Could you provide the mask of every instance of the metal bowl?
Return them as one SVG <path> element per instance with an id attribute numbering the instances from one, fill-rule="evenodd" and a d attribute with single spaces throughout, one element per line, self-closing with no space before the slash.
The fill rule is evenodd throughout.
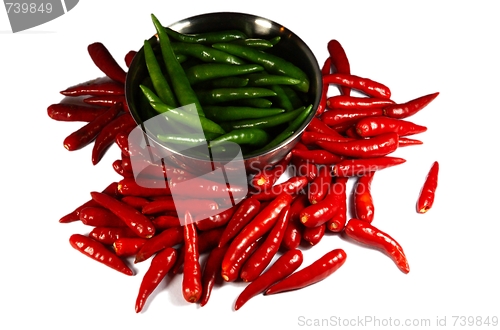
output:
<path id="1" fill-rule="evenodd" d="M 236 29 L 245 32 L 249 37 L 270 39 L 277 36 L 281 38 L 278 44 L 267 51 L 288 60 L 302 69 L 308 76 L 310 80 L 310 88 L 307 96 L 313 105 L 313 111 L 297 131 L 290 137 L 275 147 L 262 153 L 243 157 L 244 167 L 248 174 L 256 173 L 266 166 L 274 164 L 280 160 L 295 146 L 306 127 L 313 118 L 320 101 L 322 85 L 321 72 L 316 58 L 306 43 L 291 31 L 282 25 L 265 18 L 248 14 L 228 12 L 216 12 L 190 17 L 177 22 L 168 27 L 182 33 L 198 33 L 211 31 Z M 141 47 L 131 64 L 126 79 L 125 87 L 127 104 L 134 119 L 140 127 L 143 123 L 144 117 L 143 111 L 138 103 L 138 96 L 140 92 L 139 84 L 147 75 L 147 69 L 144 63 L 144 53 Z M 158 142 L 155 136 L 147 136 L 164 155 L 179 166 L 203 173 L 208 172 L 215 167 L 213 162 L 187 155 L 169 148 Z M 230 169 L 226 165 L 226 171 Z M 242 170 L 238 167 L 237 172 Z"/>

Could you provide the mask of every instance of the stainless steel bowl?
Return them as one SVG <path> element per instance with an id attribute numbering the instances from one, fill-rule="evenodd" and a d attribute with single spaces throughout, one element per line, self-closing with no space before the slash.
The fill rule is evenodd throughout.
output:
<path id="1" fill-rule="evenodd" d="M 245 169 L 248 175 L 262 170 L 266 165 L 274 164 L 280 160 L 295 146 L 306 127 L 313 118 L 320 101 L 322 85 L 321 72 L 316 58 L 306 43 L 291 31 L 282 25 L 265 18 L 248 14 L 228 12 L 215 12 L 186 18 L 171 25 L 169 27 L 181 33 L 197 33 L 211 31 L 236 29 L 244 32 L 250 37 L 270 39 L 277 36 L 281 38 L 278 44 L 271 48 L 269 52 L 284 58 L 293 63 L 305 71 L 310 80 L 310 85 L 308 97 L 313 105 L 313 110 L 310 115 L 296 132 L 290 137 L 277 146 L 260 154 L 243 158 Z M 127 104 L 137 124 L 142 125 L 144 116 L 137 101 L 140 91 L 139 84 L 147 76 L 147 69 L 144 63 L 144 55 L 141 47 L 131 64 L 127 75 L 125 87 Z M 148 136 L 149 140 L 153 142 L 167 154 L 168 158 L 184 168 L 193 169 L 205 174 L 215 167 L 213 162 L 182 154 L 174 150 L 170 150 L 165 146 L 157 141 L 155 136 Z M 239 167 L 236 171 L 242 171 Z"/>

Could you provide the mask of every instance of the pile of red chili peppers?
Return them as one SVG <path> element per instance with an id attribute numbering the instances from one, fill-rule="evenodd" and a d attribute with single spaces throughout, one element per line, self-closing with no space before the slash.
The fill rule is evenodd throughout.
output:
<path id="1" fill-rule="evenodd" d="M 338 40 L 328 42 L 329 55 L 322 69 L 324 85 L 321 102 L 316 116 L 303 134 L 301 140 L 285 158 L 254 176 L 249 183 L 249 195 L 238 204 L 214 216 L 205 217 L 204 212 L 218 207 L 222 201 L 215 196 L 190 196 L 187 191 L 184 219 L 179 219 L 168 188 L 144 188 L 135 182 L 131 167 L 131 157 L 136 157 L 127 142 L 128 135 L 135 126 L 124 99 L 124 83 L 126 74 L 102 43 L 93 43 L 88 48 L 90 56 L 106 77 L 73 86 L 61 92 L 66 98 L 59 103 L 48 106 L 48 114 L 53 120 L 85 122 L 83 126 L 64 140 L 64 147 L 70 151 L 79 149 L 93 142 L 92 163 L 97 164 L 113 142 L 121 149 L 121 157 L 113 163 L 113 169 L 124 178 L 100 192 L 91 192 L 91 198 L 60 219 L 60 223 L 79 221 L 92 228 L 89 234 L 74 234 L 69 239 L 71 246 L 91 258 L 127 275 L 135 274 L 127 262 L 132 259 L 137 263 L 152 259 L 138 291 L 135 310 L 140 313 L 151 294 L 168 273 L 183 275 L 182 292 L 186 302 L 207 304 L 216 279 L 220 277 L 227 282 L 243 280 L 248 283 L 237 299 L 234 307 L 236 311 L 251 298 L 262 293 L 271 294 L 300 289 L 325 279 L 343 265 L 346 259 L 346 252 L 341 249 L 333 249 L 317 260 L 299 270 L 303 260 L 301 244 L 316 245 L 328 230 L 386 253 L 403 273 L 409 273 L 409 265 L 402 247 L 396 240 L 373 224 L 375 207 L 371 192 L 372 181 L 377 171 L 404 163 L 405 159 L 388 156 L 400 147 L 422 144 L 419 140 L 407 137 L 426 131 L 426 127 L 412 122 L 407 119 L 428 105 L 439 93 L 434 93 L 403 103 L 393 102 L 389 88 L 378 82 L 351 74 L 347 55 Z M 431 208 L 437 186 L 438 165 L 435 161 L 426 179 L 417 201 L 417 212 L 424 213 Z M 347 181 L 356 180 L 353 190 L 353 215 L 350 219 L 347 204 Z M 192 177 L 189 172 L 164 164 L 163 170 L 176 173 L 179 180 Z M 284 172 L 292 174 L 286 181 L 276 184 Z M 131 51 L 124 58 L 128 67 L 135 53 Z M 332 84 L 339 88 L 339 94 L 330 97 Z M 362 96 L 350 95 L 353 89 Z M 201 254 L 208 254 L 201 263 Z"/>

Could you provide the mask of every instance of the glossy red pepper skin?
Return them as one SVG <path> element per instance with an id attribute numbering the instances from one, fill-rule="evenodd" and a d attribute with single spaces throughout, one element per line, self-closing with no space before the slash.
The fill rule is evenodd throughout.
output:
<path id="1" fill-rule="evenodd" d="M 218 277 L 220 277 L 220 269 L 223 258 L 227 248 L 227 244 L 223 246 L 214 248 L 210 252 L 207 258 L 203 269 L 202 278 L 202 285 L 203 291 L 200 300 L 200 306 L 204 307 L 207 303 L 211 295 L 212 289 Z"/>
<path id="2" fill-rule="evenodd" d="M 356 218 L 370 223 L 373 221 L 375 209 L 372 195 L 371 190 L 371 185 L 375 172 L 369 172 L 359 177 L 358 177 L 356 185 L 354 192 L 353 201 Z"/>
<path id="3" fill-rule="evenodd" d="M 96 206 L 95 207 L 89 206 L 91 207 L 86 207 L 81 210 L 79 216 L 82 223 L 89 226 L 100 227 L 122 227 L 126 225 L 122 220 L 110 211 L 104 208 Z"/>
<path id="4" fill-rule="evenodd" d="M 347 219 L 347 187 L 348 177 L 336 177 L 334 182 L 331 187 L 331 192 L 333 201 L 332 202 L 337 206 L 337 210 L 334 215 L 326 224 L 326 229 L 332 232 L 341 232 L 345 226 Z"/>
<path id="5" fill-rule="evenodd" d="M 404 137 L 399 137 L 399 142 L 398 147 L 402 147 L 414 145 L 422 145 L 423 143 L 422 141 L 415 139 L 408 138 Z"/>
<path id="6" fill-rule="evenodd" d="M 283 192 L 273 200 L 249 222 L 233 240 L 230 244 L 224 258 L 221 266 L 222 270 L 221 274 L 225 281 L 234 281 L 238 275 L 235 270 L 235 264 L 248 249 L 250 245 L 254 243 L 269 231 L 276 222 L 282 209 L 283 209 L 292 202 L 292 197 L 289 193 Z"/>
<path id="7" fill-rule="evenodd" d="M 321 120 L 327 125 L 332 127 L 344 124 L 352 124 L 356 123 L 359 119 L 367 117 L 375 116 L 379 116 L 383 115 L 383 109 L 375 107 L 376 108 L 363 108 L 359 109 L 355 108 L 350 108 L 342 109 L 344 108 L 334 109 L 330 110 L 326 112 L 321 116 Z"/>
<path id="8" fill-rule="evenodd" d="M 133 50 L 131 50 L 125 55 L 124 60 L 127 67 L 130 67 L 131 64 L 133 59 L 137 53 L 137 51 Z"/>
<path id="9" fill-rule="evenodd" d="M 240 232 L 242 228 L 256 216 L 259 212 L 261 208 L 261 202 L 254 198 L 250 197 L 250 198 L 244 200 L 238 205 L 236 210 L 230 219 L 225 228 L 219 243 L 218 246 L 220 247 L 224 246 Z"/>
<path id="10" fill-rule="evenodd" d="M 417 201 L 416 208 L 417 208 L 417 212 L 422 214 L 427 212 L 432 206 L 434 202 L 435 194 L 437 188 L 438 182 L 439 168 L 439 164 L 436 160 L 431 167 L 425 180 Z"/>
<path id="11" fill-rule="evenodd" d="M 118 217 L 131 229 L 140 237 L 149 238 L 155 234 L 155 228 L 150 219 L 145 216 L 131 206 L 105 194 L 97 192 L 91 192 L 92 199 L 96 201 L 100 205 L 110 211 Z"/>
<path id="12" fill-rule="evenodd" d="M 301 142 L 305 144 L 306 146 L 311 147 L 315 145 L 317 141 L 339 142 L 343 142 L 352 140 L 352 138 L 346 137 L 343 136 L 339 134 L 335 135 L 328 134 L 316 132 L 312 132 L 304 131 L 301 137 Z M 297 151 L 305 151 L 303 150 L 297 149 L 293 149 L 292 152 Z"/>
<path id="13" fill-rule="evenodd" d="M 349 60 L 343 47 L 338 40 L 333 39 L 328 42 L 327 47 L 328 52 L 331 59 L 332 71 L 333 72 L 344 74 L 351 74 Z M 350 96 L 351 89 L 347 86 L 339 86 L 339 89 L 342 95 Z"/>
<path id="14" fill-rule="evenodd" d="M 83 102 L 90 105 L 106 107 L 111 107 L 119 103 L 123 103 L 123 110 L 128 112 L 129 111 L 128 107 L 126 103 L 126 100 L 124 95 L 100 95 L 96 96 L 90 96 L 83 99 Z"/>
<path id="15" fill-rule="evenodd" d="M 111 251 L 103 244 L 87 236 L 79 234 L 74 234 L 70 236 L 69 241 L 72 247 L 79 251 L 88 257 L 105 265 L 124 274 L 129 276 L 133 275 L 133 271 L 127 266 L 123 260 Z"/>
<path id="16" fill-rule="evenodd" d="M 47 109 L 47 113 L 50 118 L 54 120 L 61 121 L 75 122 L 79 121 L 88 123 L 92 121 L 107 110 L 107 108 L 82 105 L 61 103 L 50 105 Z"/>
<path id="17" fill-rule="evenodd" d="M 100 80 L 96 81 L 90 82 L 70 87 L 60 92 L 62 95 L 69 96 L 76 96 L 91 95 L 95 96 L 102 95 L 124 95 L 125 91 L 124 85 L 120 83 L 113 81 L 105 81 Z"/>
<path id="18" fill-rule="evenodd" d="M 184 229 L 184 271 L 182 285 L 182 290 L 184 298 L 187 302 L 194 303 L 200 300 L 202 292 L 202 284 L 201 282 L 202 272 L 199 260 L 198 241 L 198 235 L 196 227 L 189 212 L 186 212 L 184 220 L 185 223 L 183 227 Z"/>
<path id="19" fill-rule="evenodd" d="M 332 180 L 331 172 L 327 166 L 321 166 L 318 171 L 318 176 L 312 181 L 308 187 L 308 199 L 311 204 L 315 204 L 323 200 L 329 192 L 330 187 Z"/>
<path id="20" fill-rule="evenodd" d="M 357 176 L 362 175 L 369 172 L 381 170 L 390 167 L 405 163 L 406 161 L 404 158 L 395 157 L 383 156 L 385 157 L 380 157 L 360 159 L 347 159 L 337 164 L 332 167 L 333 175 L 346 177 Z"/>
<path id="21" fill-rule="evenodd" d="M 295 270 L 299 268 L 303 261 L 303 255 L 301 251 L 297 249 L 293 249 L 286 252 L 281 256 L 262 274 L 253 281 L 247 285 L 237 298 L 234 307 L 235 311 L 239 309 L 253 297 L 264 292 L 268 288 L 274 284 L 292 274 Z"/>
<path id="22" fill-rule="evenodd" d="M 150 201 L 147 199 L 142 197 L 132 196 L 123 196 L 120 200 L 125 203 L 135 208 L 135 209 L 142 210 L 142 208 Z"/>
<path id="23" fill-rule="evenodd" d="M 230 220 L 237 207 L 233 206 L 214 215 L 207 216 L 207 214 L 202 213 L 196 214 L 195 219 L 195 223 L 198 230 L 203 231 L 208 231 L 212 229 L 224 227 Z"/>
<path id="24" fill-rule="evenodd" d="M 370 137 L 378 135 L 385 133 L 394 132 L 400 136 L 404 136 L 416 134 L 424 132 L 428 129 L 425 126 L 419 125 L 409 121 L 382 116 L 376 117 L 369 117 L 361 119 L 356 123 L 356 132 L 362 137 Z"/>
<path id="25" fill-rule="evenodd" d="M 346 225 L 344 232 L 348 237 L 368 246 L 381 250 L 389 256 L 403 273 L 408 273 L 410 269 L 409 268 L 408 262 L 403 250 L 399 243 L 389 235 L 376 227 L 365 221 L 357 219 L 350 219 Z"/>
<path id="26" fill-rule="evenodd" d="M 290 206 L 290 218 L 288 222 L 287 227 L 285 230 L 284 235 L 281 246 L 282 250 L 291 250 L 295 249 L 299 247 L 302 240 L 302 234 L 304 227 L 300 222 L 300 213 L 306 206 L 310 205 L 307 194 L 299 194 L 292 202 Z"/>
<path id="27" fill-rule="evenodd" d="M 312 162 L 300 159 L 301 158 L 295 157 L 292 160 L 292 162 L 291 175 L 296 176 L 305 177 L 311 182 L 317 177 L 318 173 L 318 168 L 316 164 Z"/>
<path id="28" fill-rule="evenodd" d="M 116 159 L 112 164 L 112 166 L 116 173 L 122 176 L 123 177 L 133 177 L 133 174 L 130 173 L 124 170 L 122 164 L 122 160 L 120 159 Z"/>
<path id="29" fill-rule="evenodd" d="M 326 109 L 326 104 L 328 91 L 329 87 L 327 84 L 323 84 L 322 89 L 320 101 L 318 105 L 318 107 L 316 111 L 316 116 L 320 116 Z M 321 71 L 322 77 L 331 73 L 331 64 L 332 62 L 330 57 L 328 57 L 325 61 L 321 69 Z"/>
<path id="30" fill-rule="evenodd" d="M 91 143 L 103 128 L 105 126 L 115 118 L 122 109 L 121 103 L 109 108 L 107 111 L 100 115 L 96 118 L 82 127 L 65 138 L 64 142 L 64 146 L 67 150 L 72 151 L 80 149 Z"/>
<path id="31" fill-rule="evenodd" d="M 411 116 L 415 114 L 421 110 L 425 107 L 439 95 L 439 91 L 435 93 L 429 94 L 409 101 L 405 103 L 399 104 L 388 105 L 383 108 L 383 113 L 384 115 L 392 118 L 403 119 Z"/>
<path id="32" fill-rule="evenodd" d="M 310 228 L 317 227 L 324 224 L 331 219 L 337 210 L 337 205 L 332 197 L 333 195 L 329 185 L 326 192 L 325 191 L 325 196 L 322 200 L 310 205 L 303 209 L 300 213 L 300 222 L 306 227 Z"/>
<path id="33" fill-rule="evenodd" d="M 346 138 L 340 134 L 335 130 L 327 125 L 320 119 L 316 117 L 311 120 L 304 133 L 308 132 L 312 132 L 319 133 L 331 136 L 333 139 L 334 137 L 341 138 Z"/>
<path id="34" fill-rule="evenodd" d="M 89 237 L 103 244 L 107 245 L 111 245 L 118 239 L 127 237 L 130 238 L 137 238 L 137 235 L 128 227 L 95 227 L 89 232 Z"/>
<path id="35" fill-rule="evenodd" d="M 154 256 L 148 269 L 145 273 L 140 286 L 135 305 L 135 309 L 136 313 L 141 312 L 147 300 L 165 277 L 177 258 L 177 253 L 175 249 L 171 248 L 167 248 Z"/>
<path id="36" fill-rule="evenodd" d="M 354 140 L 343 142 L 338 142 L 318 141 L 316 145 L 334 154 L 346 157 L 357 158 L 369 158 L 385 156 L 395 151 L 398 147 L 399 137 L 397 133 L 393 132 L 386 133 L 380 134 L 370 138 L 364 139 Z"/>
<path id="37" fill-rule="evenodd" d="M 138 263 L 148 259 L 156 253 L 168 247 L 172 247 L 183 242 L 183 227 L 179 226 L 176 227 L 172 227 L 164 230 L 152 237 L 148 239 L 138 252 L 135 257 L 134 263 Z"/>
<path id="38" fill-rule="evenodd" d="M 299 159 L 303 162 L 309 162 L 313 164 L 320 165 L 332 165 L 337 163 L 341 161 L 342 157 L 339 156 L 326 150 L 318 149 L 307 150 L 293 149 L 292 152 L 293 156 Z M 311 180 L 314 181 L 319 173 Z"/>
<path id="39" fill-rule="evenodd" d="M 292 176 L 284 182 L 277 184 L 266 190 L 258 192 L 252 195 L 252 197 L 260 201 L 272 200 L 282 193 L 285 192 L 289 194 L 293 195 L 297 193 L 305 187 L 309 183 L 309 179 L 305 176 Z"/>
<path id="40" fill-rule="evenodd" d="M 125 196 L 150 197 L 155 196 L 159 196 L 170 195 L 171 193 L 170 189 L 169 189 L 165 180 L 158 180 L 152 179 L 147 182 L 142 182 L 146 185 L 139 185 L 134 178 L 124 178 L 118 182 L 118 189 L 121 194 Z"/>
<path id="41" fill-rule="evenodd" d="M 218 209 L 218 205 L 215 201 L 208 199 L 188 199 L 184 200 L 176 199 L 175 202 L 171 195 L 166 195 L 167 198 L 163 199 L 150 201 L 150 202 L 143 206 L 142 211 L 143 214 L 148 215 L 160 214 L 164 212 L 172 211 L 176 211 L 182 215 L 188 209 L 192 215 L 213 211 Z"/>
<path id="42" fill-rule="evenodd" d="M 375 98 L 359 97 L 349 96 L 338 95 L 327 98 L 327 107 L 330 109 L 339 109 L 337 108 L 346 109 L 355 109 L 378 108 L 388 105 L 396 103 L 389 99 L 379 98 Z"/>
<path id="43" fill-rule="evenodd" d="M 116 255 L 120 257 L 130 257 L 135 255 L 145 243 L 147 240 L 143 238 L 135 237 L 122 237 L 113 242 L 113 249 Z"/>
<path id="44" fill-rule="evenodd" d="M 265 190 L 273 186 L 279 178 L 286 170 L 291 160 L 292 156 L 290 151 L 284 158 L 272 166 L 266 166 L 259 172 L 252 177 L 249 183 L 251 187 L 255 189 L 260 191 Z"/>
<path id="45" fill-rule="evenodd" d="M 181 225 L 181 222 L 177 215 L 159 215 L 161 216 L 157 216 L 152 219 L 152 222 L 157 230 L 163 230 L 169 228 L 176 227 Z"/>
<path id="46" fill-rule="evenodd" d="M 91 43 L 87 48 L 88 52 L 92 60 L 95 64 L 105 75 L 114 80 L 123 84 L 125 83 L 126 73 L 119 65 L 116 61 L 112 56 L 107 48 L 103 44 L 99 42 Z"/>
<path id="47" fill-rule="evenodd" d="M 283 239 L 283 236 L 290 218 L 290 206 L 286 206 L 281 212 L 277 221 L 263 242 L 248 259 L 242 267 L 240 273 L 240 278 L 246 282 L 251 282 L 257 278 L 271 262 L 273 257 L 276 255 Z"/>
<path id="48" fill-rule="evenodd" d="M 298 271 L 297 271 L 281 281 L 268 288 L 265 293 L 267 295 L 293 290 L 297 290 L 316 283 L 325 279 L 339 269 L 345 262 L 347 256 L 344 250 L 340 249 L 334 249 L 324 255 L 314 262 Z"/>
<path id="49" fill-rule="evenodd" d="M 320 225 L 315 227 L 305 227 L 303 231 L 302 236 L 303 240 L 309 244 L 311 246 L 313 246 L 319 243 L 324 236 L 324 235 L 326 231 L 326 224 L 324 223 Z"/>
<path id="50" fill-rule="evenodd" d="M 332 84 L 348 87 L 356 90 L 371 97 L 386 99 L 390 99 L 391 95 L 390 89 L 386 86 L 380 83 L 367 78 L 361 77 L 355 75 L 342 73 L 333 73 L 331 74 L 323 75 L 323 84 L 327 85 Z"/>
<path id="51" fill-rule="evenodd" d="M 234 199 L 246 197 L 247 188 L 242 186 L 232 185 L 229 187 L 224 183 L 213 181 L 200 177 L 170 177 L 168 188 L 178 196 L 183 196 L 195 198 L 227 198 L 230 194 Z"/>

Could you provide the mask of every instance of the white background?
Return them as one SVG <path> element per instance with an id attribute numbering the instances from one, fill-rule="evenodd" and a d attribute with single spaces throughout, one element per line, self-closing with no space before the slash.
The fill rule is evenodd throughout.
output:
<path id="1" fill-rule="evenodd" d="M 130 2 L 82 0 L 71 12 L 55 20 L 21 33 L 11 34 L 6 12 L 0 9 L 1 176 L 0 275 L 0 329 L 52 328 L 56 329 L 152 329 L 213 327 L 218 328 L 303 328 L 301 320 L 340 318 L 346 319 L 369 316 L 382 320 L 430 319 L 434 325 L 437 319 L 446 317 L 447 326 L 453 326 L 453 316 L 500 317 L 499 252 L 498 131 L 499 21 L 494 1 L 353 1 L 272 2 L 268 1 L 190 1 L 184 2 L 150 1 Z M 71 248 L 67 240 L 72 233 L 88 233 L 89 228 L 77 223 L 59 224 L 59 218 L 90 198 L 89 191 L 101 190 L 111 182 L 119 179 L 110 164 L 120 156 L 117 148 L 111 149 L 96 167 L 91 164 L 91 146 L 71 153 L 63 148 L 62 140 L 83 124 L 51 121 L 46 114 L 47 107 L 62 100 L 59 92 L 67 87 L 102 75 L 89 58 L 86 47 L 95 41 L 103 42 L 124 67 L 123 57 L 130 50 L 139 49 L 143 41 L 155 32 L 149 16 L 152 12 L 166 25 L 190 16 L 215 11 L 236 11 L 259 15 L 285 25 L 307 42 L 321 65 L 327 56 L 326 44 L 331 39 L 339 39 L 348 54 L 352 73 L 379 81 L 390 86 L 394 101 L 403 102 L 438 90 L 440 96 L 411 120 L 428 127 L 428 131 L 418 136 L 425 144 L 398 150 L 394 155 L 407 159 L 405 164 L 376 173 L 372 186 L 376 207 L 374 224 L 390 234 L 403 245 L 412 270 L 406 276 L 382 253 L 359 246 L 334 235 L 325 236 L 320 244 L 304 252 L 304 266 L 331 249 L 344 248 L 348 256 L 345 265 L 326 280 L 303 290 L 271 296 L 257 296 L 235 313 L 232 305 L 245 284 L 234 283 L 215 288 L 208 304 L 202 307 L 184 302 L 180 290 L 180 277 L 169 280 L 149 300 L 143 313 L 137 315 L 134 310 L 135 298 L 148 262 L 134 267 L 137 276 L 127 277 L 89 259 Z M 415 202 L 427 172 L 435 159 L 441 163 L 440 178 L 434 207 L 425 215 L 416 214 Z"/>

